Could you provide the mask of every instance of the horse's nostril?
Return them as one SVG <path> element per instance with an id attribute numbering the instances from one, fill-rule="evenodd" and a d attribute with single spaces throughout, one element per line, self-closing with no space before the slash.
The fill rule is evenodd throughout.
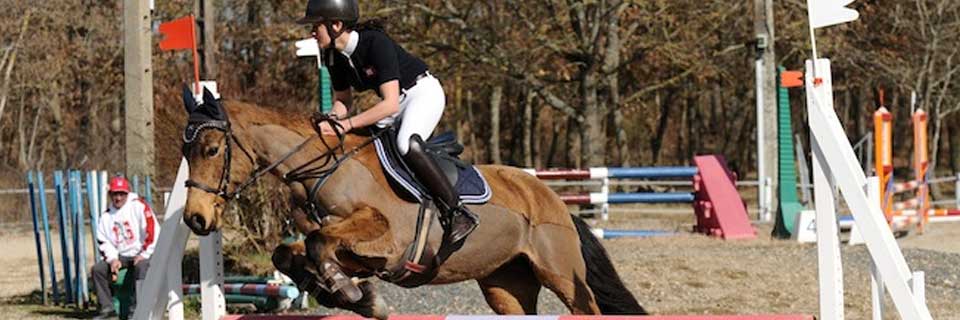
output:
<path id="1" fill-rule="evenodd" d="M 185 219 L 186 225 L 196 232 L 200 232 L 200 231 L 205 229 L 205 220 L 201 215 L 195 214 Z"/>

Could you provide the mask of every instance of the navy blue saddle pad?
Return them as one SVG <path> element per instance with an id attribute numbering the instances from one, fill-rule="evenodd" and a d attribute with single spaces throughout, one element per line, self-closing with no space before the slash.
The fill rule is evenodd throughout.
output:
<path id="1" fill-rule="evenodd" d="M 492 192 L 487 182 L 475 166 L 464 163 L 457 158 L 458 151 L 449 152 L 444 150 L 443 146 L 453 146 L 461 148 L 456 142 L 452 132 L 433 137 L 427 143 L 427 151 L 441 167 L 457 190 L 464 204 L 484 204 L 491 198 Z M 404 162 L 396 145 L 396 136 L 392 128 L 387 128 L 392 132 L 386 132 L 375 140 L 375 147 L 385 173 L 391 186 L 398 195 L 405 200 L 413 202 L 422 202 L 430 197 L 427 190 L 415 177 Z"/>

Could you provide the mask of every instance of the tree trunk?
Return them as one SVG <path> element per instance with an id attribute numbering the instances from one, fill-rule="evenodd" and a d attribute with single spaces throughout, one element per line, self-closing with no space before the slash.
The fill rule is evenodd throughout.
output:
<path id="1" fill-rule="evenodd" d="M 960 122 L 955 119 L 948 126 L 948 134 L 947 136 L 950 153 L 949 161 L 951 168 L 951 172 L 955 175 L 960 172 Z"/>
<path id="2" fill-rule="evenodd" d="M 0 87 L 0 133 L 2 133 L 3 123 L 2 121 L 6 104 L 9 96 L 9 91 L 12 72 L 15 66 L 20 45 L 28 28 L 30 16 L 32 11 L 27 11 L 23 19 L 19 35 L 12 48 L 8 50 L 9 55 L 9 59 L 4 59 L 0 65 L 0 69 L 5 69 L 4 71 L 2 87 Z M 3 58 L 7 58 L 6 54 Z"/>
<path id="3" fill-rule="evenodd" d="M 482 151 L 481 147 L 477 143 L 476 129 L 477 123 L 474 115 L 472 103 L 472 91 L 467 91 L 466 96 L 465 104 L 467 112 L 466 118 L 468 125 L 468 145 L 472 147 L 471 158 L 472 163 L 478 163 L 479 159 L 479 155 Z"/>
<path id="4" fill-rule="evenodd" d="M 26 132 L 24 127 L 25 123 L 24 119 L 26 106 L 24 94 L 20 96 L 20 107 L 18 111 L 17 126 L 18 155 L 17 168 L 21 171 L 25 171 L 29 168 L 29 164 L 26 162 L 27 158 L 27 141 Z"/>
<path id="5" fill-rule="evenodd" d="M 675 89 L 667 89 L 666 95 L 662 99 L 659 93 L 656 96 L 655 100 L 657 105 L 660 107 L 659 118 L 654 137 L 650 140 L 651 148 L 650 146 L 652 160 L 650 165 L 658 165 L 663 141 L 669 122 L 672 101 L 675 93 Z"/>
<path id="6" fill-rule="evenodd" d="M 608 20 L 607 27 L 607 39 L 603 70 L 607 75 L 605 80 L 609 106 L 608 110 L 613 117 L 611 124 L 615 143 L 617 164 L 621 166 L 629 166 L 630 159 L 629 158 L 630 152 L 627 141 L 627 135 L 623 126 L 622 99 L 620 95 L 618 67 L 621 63 L 621 58 L 620 51 L 624 47 L 620 36 L 620 14 L 615 14 Z M 613 1 L 610 6 L 619 6 L 622 1 Z"/>
<path id="7" fill-rule="evenodd" d="M 522 144 L 522 152 L 523 166 L 527 168 L 534 167 L 533 157 L 533 134 L 535 123 L 533 120 L 533 100 L 534 94 L 531 90 L 527 90 L 523 107 L 523 115 L 521 123 L 523 133 L 521 138 Z"/>
<path id="8" fill-rule="evenodd" d="M 257 71 L 261 69 L 260 64 L 260 52 L 263 46 L 263 41 L 259 39 L 253 39 L 246 50 L 240 49 L 245 52 L 246 57 L 249 67 L 245 73 L 245 88 L 255 88 L 257 85 Z M 249 1 L 247 4 L 247 24 L 252 29 L 259 28 L 261 19 L 260 14 L 260 1 Z"/>
<path id="9" fill-rule="evenodd" d="M 29 167 L 33 167 L 35 163 L 34 164 L 34 160 L 35 151 L 37 150 L 36 145 L 36 139 L 39 131 L 40 125 L 40 121 L 41 115 L 46 113 L 42 112 L 43 106 L 37 109 L 34 116 L 33 125 L 31 134 L 26 153 L 27 155 L 25 165 Z M 39 149 L 41 149 L 41 153 L 40 157 L 42 158 L 43 147 Z M 38 168 L 40 166 L 34 166 Z"/>
<path id="10" fill-rule="evenodd" d="M 585 120 L 583 124 L 584 129 L 581 135 L 581 140 L 582 158 L 586 166 L 595 167 L 605 166 L 606 142 L 606 136 L 603 129 L 603 121 L 605 113 L 601 108 L 597 98 L 598 82 L 596 71 L 591 69 L 584 77 L 581 83 L 581 94 L 583 95 L 584 111 L 584 116 Z"/>
<path id="11" fill-rule="evenodd" d="M 500 145 L 500 110 L 503 93 L 503 86 L 498 84 L 492 90 L 490 101 L 490 121 L 491 125 L 489 143 L 490 162 L 494 164 L 501 164 Z"/>
<path id="12" fill-rule="evenodd" d="M 677 164 L 684 164 L 691 163 L 692 157 L 697 151 L 696 147 L 698 136 L 696 131 L 697 121 L 699 119 L 697 98 L 692 94 L 688 93 L 686 107 L 685 117 L 686 121 L 685 122 L 686 130 L 684 131 L 686 135 L 685 139 L 686 143 L 684 146 L 686 147 L 683 153 L 679 155 Z M 690 88 L 694 90 L 696 88 Z"/>
<path id="13" fill-rule="evenodd" d="M 453 105 L 448 107 L 449 110 L 456 114 L 451 120 L 456 124 L 452 127 L 458 140 L 461 143 L 465 143 L 464 130 L 467 124 L 465 122 L 465 117 L 461 116 L 462 110 L 464 110 L 462 97 L 463 99 L 462 79 L 460 75 L 457 75 L 454 79 L 454 86 Z M 448 114 L 447 117 L 452 116 Z"/>
<path id="14" fill-rule="evenodd" d="M 624 126 L 624 116 L 621 107 L 614 105 L 613 118 L 613 125 L 615 133 L 615 143 L 617 148 L 618 162 L 619 166 L 628 167 L 631 165 L 631 155 L 629 145 L 629 139 Z"/>
<path id="15" fill-rule="evenodd" d="M 580 133 L 582 129 L 573 117 L 568 117 L 565 135 L 565 146 L 566 150 L 565 157 L 563 164 L 566 167 L 572 167 L 579 168 L 581 163 L 580 151 L 581 147 Z"/>
<path id="16" fill-rule="evenodd" d="M 53 131 L 56 143 L 55 147 L 58 156 L 56 159 L 55 165 L 60 166 L 66 166 L 68 158 L 67 156 L 66 147 L 69 143 L 66 131 L 64 133 L 64 120 L 61 101 L 61 85 L 55 81 L 51 86 L 50 96 L 47 102 L 53 114 Z"/>
<path id="17" fill-rule="evenodd" d="M 932 146 L 932 150 L 928 150 L 929 160 L 928 158 L 927 177 L 932 178 L 937 176 L 936 172 L 939 156 L 940 146 L 940 140 L 943 121 L 943 117 L 939 116 L 940 107 L 937 106 L 937 114 L 934 119 L 933 132 L 932 140 L 927 145 Z M 931 184 L 929 188 L 932 193 L 933 199 L 943 199 L 942 190 L 939 184 Z"/>
<path id="18" fill-rule="evenodd" d="M 549 145 L 548 150 L 543 168 L 551 168 L 557 164 L 554 160 L 559 142 L 560 138 L 560 131 L 562 126 L 562 122 L 558 119 L 553 119 L 552 126 L 552 132 Z"/>

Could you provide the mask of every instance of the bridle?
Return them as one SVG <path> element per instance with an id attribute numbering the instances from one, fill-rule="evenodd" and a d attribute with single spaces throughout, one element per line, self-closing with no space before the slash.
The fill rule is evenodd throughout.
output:
<path id="1" fill-rule="evenodd" d="M 242 191 L 293 156 L 314 140 L 318 139 L 320 135 L 314 134 L 287 152 L 277 160 L 265 166 L 260 166 L 248 150 L 234 134 L 228 121 L 216 120 L 210 120 L 188 125 L 183 137 L 183 153 L 185 157 L 202 131 L 211 129 L 220 131 L 224 133 L 226 142 L 225 151 L 220 180 L 216 189 L 207 185 L 193 180 L 186 180 L 186 187 L 199 189 L 214 194 L 228 202 L 239 198 Z M 307 204 L 310 212 L 317 219 L 321 218 L 315 203 L 317 192 L 343 163 L 379 137 L 382 131 L 375 132 L 369 139 L 345 152 L 345 135 L 335 116 L 325 115 L 315 115 L 312 122 L 316 124 L 324 122 L 330 125 L 336 133 L 339 143 L 331 146 L 325 139 L 319 139 L 326 148 L 326 152 L 284 174 L 281 178 L 287 183 L 294 182 L 304 182 L 311 179 L 317 179 L 309 191 Z M 230 180 L 232 149 L 234 144 L 245 154 L 248 159 L 256 168 L 252 174 L 232 191 L 227 191 Z"/>

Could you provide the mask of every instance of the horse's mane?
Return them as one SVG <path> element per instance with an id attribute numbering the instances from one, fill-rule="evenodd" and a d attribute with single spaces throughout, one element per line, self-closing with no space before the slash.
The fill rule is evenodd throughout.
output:
<path id="1" fill-rule="evenodd" d="M 235 128 L 242 129 L 246 129 L 253 126 L 266 125 L 275 125 L 284 127 L 295 132 L 304 138 L 318 134 L 311 124 L 311 113 L 305 110 L 292 110 L 287 108 L 267 107 L 251 103 L 235 100 L 230 100 L 224 102 L 224 107 L 229 117 L 230 122 Z M 370 138 L 355 131 L 345 135 L 344 145 L 348 147 L 362 143 Z M 337 145 L 336 137 L 323 136 L 324 141 L 331 137 L 334 141 L 328 141 L 326 145 Z"/>
<path id="2" fill-rule="evenodd" d="M 303 136 L 307 136 L 316 133 L 310 124 L 310 114 L 305 111 L 266 107 L 241 101 L 234 100 L 230 100 L 225 102 L 224 106 L 230 118 L 231 123 L 243 127 L 258 125 L 272 124 L 285 127 L 297 132 Z"/>

